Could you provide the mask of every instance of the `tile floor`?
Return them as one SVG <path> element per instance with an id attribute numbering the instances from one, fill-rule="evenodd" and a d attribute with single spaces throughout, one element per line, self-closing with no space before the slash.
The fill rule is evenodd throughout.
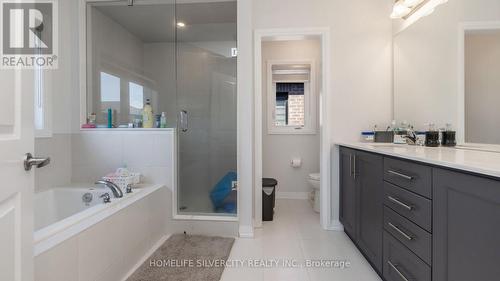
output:
<path id="1" fill-rule="evenodd" d="M 350 266 L 345 268 L 333 267 L 280 266 L 276 267 L 253 267 L 244 265 L 225 268 L 221 281 L 323 281 L 382 281 L 346 235 L 342 232 L 334 232 L 322 230 L 319 223 L 319 215 L 313 212 L 308 200 L 277 200 L 275 220 L 271 222 L 265 222 L 262 229 L 256 229 L 256 237 L 252 239 L 237 239 L 231 253 L 230 260 L 257 260 L 261 261 L 278 260 L 280 264 L 284 261 L 305 264 L 308 260 L 325 261 L 350 261 Z"/>

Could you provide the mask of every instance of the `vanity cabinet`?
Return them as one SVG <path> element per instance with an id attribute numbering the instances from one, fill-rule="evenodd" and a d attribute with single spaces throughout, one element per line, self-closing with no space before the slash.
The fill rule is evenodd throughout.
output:
<path id="1" fill-rule="evenodd" d="M 434 169 L 433 182 L 434 182 L 433 191 L 434 202 L 433 207 L 433 237 L 434 241 L 433 252 L 433 280 L 443 281 L 500 280 L 500 268 L 499 264 L 500 258 L 500 181 L 492 179 L 441 169 Z"/>
<path id="2" fill-rule="evenodd" d="M 347 233 L 359 249 L 385 281 L 402 281 L 406 280 L 425 281 L 444 281 L 499 280 L 500 270 L 498 263 L 500 259 L 500 179 L 454 170 L 439 166 L 416 162 L 392 156 L 360 150 L 340 147 L 340 218 Z"/>
<path id="3" fill-rule="evenodd" d="M 344 148 L 340 148 L 340 186 L 341 186 L 340 193 L 340 212 L 339 214 L 340 220 L 344 227 L 345 232 L 354 239 L 356 239 L 356 182 L 354 174 L 354 168 L 355 150 Z"/>
<path id="4" fill-rule="evenodd" d="M 382 269 L 382 231 L 383 211 L 382 207 L 383 185 L 383 157 L 379 155 L 343 148 L 340 153 L 341 169 L 340 173 L 341 185 L 340 195 L 341 199 L 341 204 L 340 219 L 344 226 L 346 232 L 355 242 L 374 267 L 380 272 Z"/>

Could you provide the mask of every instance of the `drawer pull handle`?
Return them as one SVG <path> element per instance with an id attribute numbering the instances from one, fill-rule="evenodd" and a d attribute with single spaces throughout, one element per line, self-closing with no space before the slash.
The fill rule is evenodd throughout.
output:
<path id="1" fill-rule="evenodd" d="M 414 179 L 412 176 L 410 176 L 397 172 L 392 170 L 388 170 L 388 173 L 392 174 L 405 179 L 410 181 Z"/>
<path id="2" fill-rule="evenodd" d="M 394 265 L 389 259 L 388 262 L 387 262 L 390 267 L 400 276 L 402 280 L 406 281 L 410 281 L 409 280 L 397 267 L 397 265 Z"/>
<path id="3" fill-rule="evenodd" d="M 396 203 L 396 204 L 401 206 L 410 211 L 414 210 L 413 209 L 413 207 L 405 203 L 404 203 L 397 199 L 391 196 L 388 196 L 388 199 L 393 202 Z"/>
<path id="4" fill-rule="evenodd" d="M 405 238 L 410 241 L 414 239 L 414 238 L 403 231 L 401 229 L 390 222 L 388 222 L 388 225 L 393 229 L 403 236 Z"/>

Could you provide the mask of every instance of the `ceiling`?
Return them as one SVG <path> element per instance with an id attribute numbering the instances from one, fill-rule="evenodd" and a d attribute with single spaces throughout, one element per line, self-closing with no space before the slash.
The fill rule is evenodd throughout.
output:
<path id="1" fill-rule="evenodd" d="M 175 13 L 177 13 L 178 21 L 187 24 L 182 28 L 177 28 L 178 33 L 177 35 L 178 41 L 187 42 L 214 41 L 235 41 L 237 29 L 236 22 L 236 11 L 237 5 L 236 1 L 211 2 L 176 4 L 178 5 L 161 3 L 155 4 L 143 4 L 138 1 L 131 8 L 123 3 L 118 4 L 116 3 L 92 5 L 97 9 L 146 43 L 175 42 Z"/>

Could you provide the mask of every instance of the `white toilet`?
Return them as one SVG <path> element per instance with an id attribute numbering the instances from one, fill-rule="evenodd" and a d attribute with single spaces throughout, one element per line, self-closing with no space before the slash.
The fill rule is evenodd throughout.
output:
<path id="1" fill-rule="evenodd" d="M 320 212 L 320 174 L 318 173 L 314 173 L 309 175 L 308 181 L 310 184 L 312 188 L 310 199 L 313 206 L 314 211 L 318 213 Z"/>

